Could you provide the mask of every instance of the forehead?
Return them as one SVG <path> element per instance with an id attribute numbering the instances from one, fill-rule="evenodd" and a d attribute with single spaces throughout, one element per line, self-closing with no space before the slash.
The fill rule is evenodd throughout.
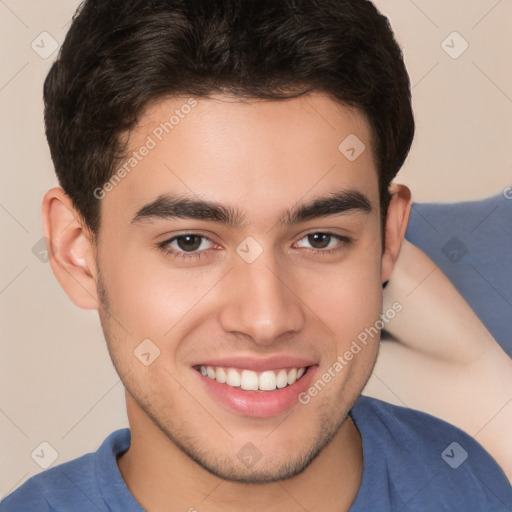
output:
<path id="1" fill-rule="evenodd" d="M 374 200 L 378 195 L 378 182 L 369 126 L 365 117 L 356 109 L 339 104 L 323 94 L 314 93 L 301 97 L 284 100 L 244 100 L 222 95 L 207 98 L 175 97 L 163 99 L 147 107 L 134 130 L 129 134 L 126 159 L 117 164 L 119 169 L 124 165 L 123 177 L 112 187 L 102 204 L 102 208 L 128 217 L 144 204 L 165 193 L 182 194 L 210 200 L 259 212 L 260 217 L 293 205 L 302 198 L 313 198 L 334 189 L 347 188 L 358 189 Z"/>

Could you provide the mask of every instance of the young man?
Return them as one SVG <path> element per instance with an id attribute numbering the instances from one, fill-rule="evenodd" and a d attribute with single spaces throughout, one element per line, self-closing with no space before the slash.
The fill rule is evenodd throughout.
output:
<path id="1" fill-rule="evenodd" d="M 80 307 L 98 310 L 112 361 L 124 384 L 130 428 L 112 433 L 96 452 L 48 470 L 26 482 L 0 505 L 1 511 L 228 511 L 511 510 L 512 491 L 501 469 L 477 443 L 457 429 L 430 416 L 359 396 L 377 359 L 378 335 L 362 341 L 365 329 L 381 330 L 382 284 L 390 277 L 405 232 L 411 202 L 408 188 L 390 183 L 408 153 L 414 130 L 408 76 L 387 20 L 368 1 L 212 0 L 85 1 L 45 82 L 47 136 L 61 187 L 48 191 L 43 204 L 44 230 L 50 244 L 52 268 L 69 297 Z M 384 314 L 399 313 L 399 304 Z"/>

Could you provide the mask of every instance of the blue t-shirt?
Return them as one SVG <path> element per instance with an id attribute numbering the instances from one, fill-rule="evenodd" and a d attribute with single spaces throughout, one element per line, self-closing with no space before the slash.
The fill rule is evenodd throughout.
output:
<path id="1" fill-rule="evenodd" d="M 491 456 L 472 438 L 455 427 L 428 414 L 401 407 L 394 406 L 373 398 L 359 397 L 350 414 L 362 437 L 364 465 L 362 482 L 350 512 L 379 512 L 383 511 L 420 512 L 499 512 L 512 511 L 512 489 L 504 473 Z M 116 457 L 130 448 L 130 429 L 121 429 L 109 434 L 96 453 L 90 453 L 35 475 L 3 500 L 0 504 L 0 512 L 46 512 L 53 511 L 92 512 L 144 512 L 127 487 L 116 464 Z"/>

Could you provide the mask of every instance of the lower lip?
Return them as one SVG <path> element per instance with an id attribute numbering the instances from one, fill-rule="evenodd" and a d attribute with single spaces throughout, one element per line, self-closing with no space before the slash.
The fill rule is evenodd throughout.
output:
<path id="1" fill-rule="evenodd" d="M 235 387 L 220 383 L 215 380 L 203 375 L 198 371 L 194 370 L 207 390 L 214 398 L 217 401 L 232 411 L 238 414 L 253 417 L 270 417 L 283 413 L 298 403 L 298 396 L 308 388 L 318 368 L 318 365 L 309 366 L 305 374 L 293 384 L 280 389 L 277 388 L 272 391 L 247 391 L 243 390 L 239 387 Z"/>

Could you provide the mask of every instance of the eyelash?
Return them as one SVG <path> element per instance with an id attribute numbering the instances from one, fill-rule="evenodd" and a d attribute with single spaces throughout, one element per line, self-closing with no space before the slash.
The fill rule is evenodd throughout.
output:
<path id="1" fill-rule="evenodd" d="M 188 236 L 199 236 L 202 240 L 207 240 L 213 243 L 211 239 L 203 235 L 198 234 L 194 233 L 182 233 L 184 234 L 177 235 L 158 244 L 158 247 L 166 254 L 174 258 L 179 259 L 199 258 L 204 255 L 208 249 L 199 251 L 190 252 L 182 251 L 178 251 L 174 249 L 170 248 L 170 244 L 174 241 L 180 238 Z"/>
<path id="2" fill-rule="evenodd" d="M 305 234 L 300 240 L 301 240 L 311 235 L 318 234 L 326 235 L 337 240 L 340 243 L 334 248 L 328 249 L 324 249 L 306 248 L 309 252 L 315 255 L 328 256 L 342 251 L 348 248 L 353 244 L 353 240 L 351 238 L 330 232 L 319 231 L 316 231 Z"/>
<path id="3" fill-rule="evenodd" d="M 199 258 L 202 256 L 207 256 L 208 249 L 193 252 L 179 251 L 170 248 L 170 244 L 177 239 L 188 236 L 198 236 L 202 239 L 214 243 L 211 239 L 206 236 L 194 233 L 184 233 L 175 236 L 158 244 L 158 248 L 163 251 L 167 255 L 177 259 L 182 259 Z M 310 253 L 317 255 L 327 256 L 341 251 L 348 248 L 353 244 L 353 240 L 351 238 L 330 232 L 318 231 L 314 231 L 303 236 L 300 240 L 301 240 L 311 235 L 318 234 L 327 235 L 337 240 L 341 243 L 333 249 L 321 249 L 307 248 Z"/>

